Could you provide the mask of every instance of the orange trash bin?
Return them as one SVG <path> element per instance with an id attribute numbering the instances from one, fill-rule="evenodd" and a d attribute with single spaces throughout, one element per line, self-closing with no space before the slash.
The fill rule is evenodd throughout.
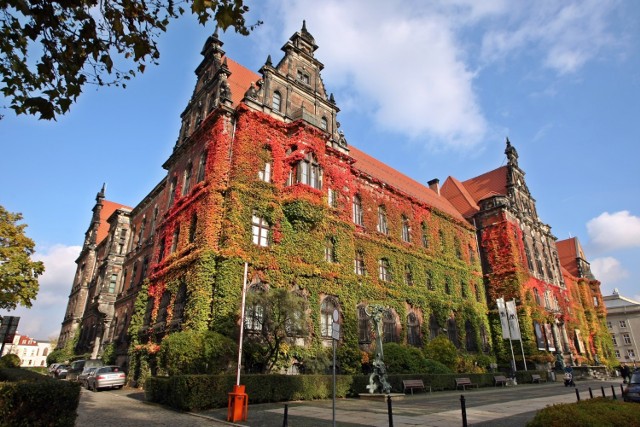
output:
<path id="1" fill-rule="evenodd" d="M 245 385 L 234 385 L 233 391 L 228 394 L 228 406 L 227 421 L 233 422 L 240 421 L 246 421 L 248 412 L 248 396 L 245 392 Z"/>

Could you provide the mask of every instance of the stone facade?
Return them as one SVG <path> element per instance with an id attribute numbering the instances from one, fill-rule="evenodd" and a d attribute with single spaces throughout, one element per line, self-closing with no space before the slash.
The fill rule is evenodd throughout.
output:
<path id="1" fill-rule="evenodd" d="M 270 55 L 257 74 L 227 58 L 216 33 L 205 41 L 193 96 L 182 114 L 182 126 L 171 156 L 163 165 L 168 175 L 133 209 L 119 206 L 103 219 L 104 191 L 99 194 L 78 267 L 58 346 L 62 345 L 80 330 L 77 349 L 100 354 L 107 343 L 115 346 L 118 364 L 126 365 L 132 348 L 150 351 L 170 332 L 187 329 L 212 329 L 232 335 L 240 323 L 240 299 L 244 263 L 248 264 L 249 292 L 283 287 L 306 301 L 305 320 L 306 334 L 291 337 L 291 344 L 330 345 L 330 315 L 337 308 L 342 326 L 341 345 L 354 351 L 371 350 L 367 305 L 380 303 L 390 308 L 384 324 L 385 340 L 418 346 L 444 332 L 458 348 L 474 353 L 505 352 L 495 321 L 495 296 L 517 299 L 528 355 L 553 352 L 550 342 L 569 358 L 571 333 L 565 330 L 565 307 L 572 298 L 563 279 L 551 228 L 539 220 L 514 148 L 507 142 L 508 166 L 489 173 L 501 188 L 481 188 L 474 179 L 462 183 L 450 177 L 440 191 L 437 179 L 424 186 L 350 145 L 338 127 L 338 106 L 321 79 L 323 64 L 315 58 L 316 42 L 304 25 L 283 46 L 284 57 L 274 66 Z M 544 348 L 537 347 L 535 324 L 550 325 Z M 251 329 L 261 324 L 256 307 L 248 307 L 256 322 L 245 322 L 251 340 Z M 545 301 L 531 310 L 535 289 Z M 506 251 L 503 258 L 493 256 L 497 246 Z M 102 241 L 96 237 L 101 224 L 106 229 Z"/>

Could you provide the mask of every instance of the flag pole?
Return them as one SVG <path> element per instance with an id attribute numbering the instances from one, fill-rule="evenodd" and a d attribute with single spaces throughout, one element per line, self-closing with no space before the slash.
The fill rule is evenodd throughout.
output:
<path id="1" fill-rule="evenodd" d="M 244 267 L 244 275 L 242 291 L 241 304 L 240 329 L 238 351 L 237 375 L 236 378 L 236 385 L 240 385 L 240 379 L 241 365 L 243 342 L 244 323 L 245 311 L 246 290 L 247 284 L 248 268 L 248 264 L 249 263 L 245 262 Z"/>

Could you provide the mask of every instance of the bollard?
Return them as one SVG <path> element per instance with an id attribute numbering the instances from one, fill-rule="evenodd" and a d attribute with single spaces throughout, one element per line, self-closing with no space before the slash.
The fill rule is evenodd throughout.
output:
<path id="1" fill-rule="evenodd" d="M 590 398 L 593 399 L 594 396 L 593 395 L 592 389 L 590 386 L 589 389 Z"/>
<path id="2" fill-rule="evenodd" d="M 613 400 L 617 400 L 617 399 L 614 387 L 615 386 L 611 385 L 612 394 L 613 396 Z"/>
<path id="3" fill-rule="evenodd" d="M 283 427 L 288 427 L 288 404 L 285 404 L 284 407 L 284 412 Z"/>
<path id="4" fill-rule="evenodd" d="M 603 386 L 601 386 L 602 396 L 602 397 L 606 397 L 605 395 L 605 391 Z"/>
<path id="5" fill-rule="evenodd" d="M 389 420 L 389 427 L 393 427 L 393 423 L 392 406 L 392 399 L 390 395 L 387 395 L 388 414 Z"/>
<path id="6" fill-rule="evenodd" d="M 463 427 L 467 427 L 468 424 L 467 423 L 466 406 L 465 399 L 464 395 L 461 395 L 460 399 L 461 405 Z"/>
<path id="7" fill-rule="evenodd" d="M 576 387 L 575 392 L 577 399 L 577 400 L 579 403 L 581 399 L 580 398 L 579 390 Z"/>

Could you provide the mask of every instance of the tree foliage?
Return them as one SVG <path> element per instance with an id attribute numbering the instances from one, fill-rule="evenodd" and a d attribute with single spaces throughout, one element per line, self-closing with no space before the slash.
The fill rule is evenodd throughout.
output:
<path id="1" fill-rule="evenodd" d="M 305 311 L 306 303 L 304 298 L 283 288 L 277 288 L 262 292 L 250 292 L 247 297 L 247 307 L 258 307 L 262 315 L 262 328 L 258 331 L 251 331 L 248 335 L 249 342 L 247 346 L 247 357 L 253 359 L 252 362 L 260 367 L 260 371 L 268 373 L 287 365 L 293 354 L 289 351 L 294 337 L 300 337 L 307 334 Z M 246 364 L 252 364 L 248 360 Z"/>
<path id="2" fill-rule="evenodd" d="M 237 345 L 231 339 L 213 331 L 197 331 L 190 330 L 172 333 L 163 340 L 158 354 L 159 362 L 159 367 L 169 375 L 202 374 L 218 374 L 228 370 L 237 354 Z"/>
<path id="3" fill-rule="evenodd" d="M 15 309 L 18 304 L 30 308 L 39 290 L 38 278 L 45 270 L 44 264 L 40 261 L 32 261 L 31 256 L 34 252 L 35 243 L 23 233 L 27 224 L 16 224 L 23 219 L 21 213 L 10 213 L 4 207 L 0 206 L 0 308 L 9 310 Z"/>
<path id="4" fill-rule="evenodd" d="M 170 22 L 184 14 L 189 8 L 202 25 L 213 19 L 221 29 L 233 28 L 236 32 L 246 35 L 258 24 L 247 26 L 244 18 L 249 9 L 242 0 L 191 0 L 175 2 L 171 0 L 62 0 L 58 1 L 40 0 L 1 0 L 0 5 L 0 71 L 2 78 L 0 89 L 16 113 L 38 115 L 40 119 L 55 119 L 56 115 L 65 114 L 87 84 L 126 87 L 126 81 L 145 70 L 146 64 L 157 64 L 160 56 L 157 43 L 160 34 L 166 31 Z"/>

